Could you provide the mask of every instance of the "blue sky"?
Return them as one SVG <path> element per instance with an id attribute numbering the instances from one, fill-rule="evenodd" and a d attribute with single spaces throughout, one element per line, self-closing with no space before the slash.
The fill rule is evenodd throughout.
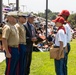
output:
<path id="1" fill-rule="evenodd" d="M 64 9 L 66 9 L 70 11 L 71 13 L 74 12 L 75 14 L 76 10 L 76 0 L 48 0 L 48 8 L 54 12 L 59 12 Z M 25 5 L 25 10 L 23 11 L 27 11 L 32 12 L 30 11 L 37 12 L 44 12 L 44 11 L 46 7 L 46 0 L 19 0 L 20 8 L 22 11 L 23 9 L 22 5 Z M 8 4 L 8 0 L 3 0 L 3 3 L 7 5 Z M 10 3 L 14 3 L 17 1 L 15 0 L 9 0 Z"/>

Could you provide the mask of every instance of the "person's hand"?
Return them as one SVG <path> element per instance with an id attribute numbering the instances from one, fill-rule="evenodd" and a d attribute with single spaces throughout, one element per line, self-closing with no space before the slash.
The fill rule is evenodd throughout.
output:
<path id="1" fill-rule="evenodd" d="M 59 55 L 56 59 L 56 60 L 60 60 L 61 59 Z"/>
<path id="2" fill-rule="evenodd" d="M 37 40 L 36 36 L 35 38 L 34 36 L 31 40 L 34 42 L 38 41 Z"/>
<path id="3" fill-rule="evenodd" d="M 58 55 L 57 60 L 59 60 L 63 57 L 61 57 L 63 51 L 61 50 L 59 50 L 59 54 Z"/>
<path id="4" fill-rule="evenodd" d="M 68 49 L 67 46 L 65 47 L 66 53 L 68 53 Z"/>
<path id="5" fill-rule="evenodd" d="M 11 58 L 11 54 L 8 52 L 6 52 L 6 56 L 7 58 Z"/>

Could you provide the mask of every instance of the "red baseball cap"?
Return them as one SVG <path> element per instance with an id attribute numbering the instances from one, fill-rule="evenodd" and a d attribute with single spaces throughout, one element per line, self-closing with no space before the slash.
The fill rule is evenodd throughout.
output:
<path id="1" fill-rule="evenodd" d="M 70 14 L 71 13 L 67 10 L 62 10 L 61 13 L 58 14 L 58 16 L 63 16 L 61 15 L 69 16 Z"/>
<path id="2" fill-rule="evenodd" d="M 63 17 L 58 17 L 54 20 L 51 21 L 56 23 L 57 22 L 64 24 L 65 21 Z"/>

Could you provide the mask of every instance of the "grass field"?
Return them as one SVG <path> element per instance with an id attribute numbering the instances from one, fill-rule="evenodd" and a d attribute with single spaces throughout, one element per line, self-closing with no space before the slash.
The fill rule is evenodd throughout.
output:
<path id="1" fill-rule="evenodd" d="M 49 56 L 49 52 L 33 52 L 32 62 L 31 67 L 31 71 L 30 75 L 55 75 L 54 64 L 54 63 L 53 59 L 50 59 Z M 68 65 L 68 75 L 76 75 L 76 40 L 73 40 L 71 43 L 71 50 L 69 54 Z M 3 75 L 5 67 L 5 61 L 1 63 L 0 64 L 0 75 Z"/>

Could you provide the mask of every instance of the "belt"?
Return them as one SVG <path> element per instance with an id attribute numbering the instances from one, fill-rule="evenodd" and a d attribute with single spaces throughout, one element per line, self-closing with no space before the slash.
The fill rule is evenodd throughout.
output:
<path id="1" fill-rule="evenodd" d="M 62 48 L 65 49 L 65 47 Z"/>
<path id="2" fill-rule="evenodd" d="M 59 46 L 54 46 L 54 48 L 59 48 Z"/>
<path id="3" fill-rule="evenodd" d="M 54 48 L 59 48 L 61 46 L 54 46 Z M 65 49 L 65 47 L 62 48 Z"/>
<path id="4" fill-rule="evenodd" d="M 11 45 L 13 46 L 8 46 L 11 47 L 18 48 L 18 45 Z"/>

